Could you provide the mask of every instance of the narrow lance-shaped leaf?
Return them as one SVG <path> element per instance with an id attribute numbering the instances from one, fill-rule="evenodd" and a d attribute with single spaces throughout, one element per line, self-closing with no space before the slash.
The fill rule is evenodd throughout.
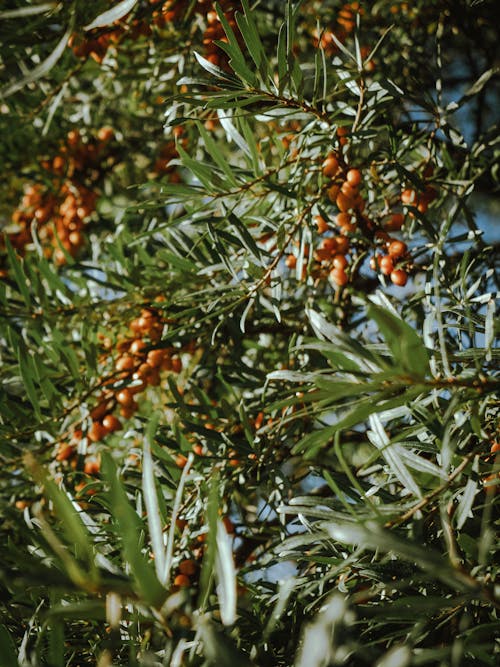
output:
<path id="1" fill-rule="evenodd" d="M 147 604 L 157 607 L 161 605 L 165 598 L 166 592 L 158 579 L 152 566 L 149 562 L 147 555 L 143 554 L 141 548 L 141 534 L 144 529 L 144 525 L 129 501 L 123 484 L 118 477 L 118 472 L 109 454 L 102 454 L 102 466 L 104 477 L 109 485 L 109 495 L 113 518 L 115 519 L 121 539 L 124 557 L 128 562 L 139 593 Z"/>
<path id="2" fill-rule="evenodd" d="M 100 14 L 90 23 L 83 28 L 87 31 L 106 26 L 121 19 L 133 9 L 138 0 L 123 0 L 110 9 Z"/>
<path id="3" fill-rule="evenodd" d="M 423 378 L 429 373 L 429 357 L 421 338 L 413 328 L 401 319 L 388 311 L 374 304 L 370 304 L 367 309 L 368 315 L 376 322 L 394 357 L 394 362 L 416 378 Z"/>
<path id="4" fill-rule="evenodd" d="M 47 75 L 59 60 L 67 47 L 67 43 L 72 31 L 72 25 L 66 31 L 54 49 L 48 57 L 30 71 L 23 77 L 0 90 L 0 98 L 9 96 L 20 90 L 25 86 Z"/>

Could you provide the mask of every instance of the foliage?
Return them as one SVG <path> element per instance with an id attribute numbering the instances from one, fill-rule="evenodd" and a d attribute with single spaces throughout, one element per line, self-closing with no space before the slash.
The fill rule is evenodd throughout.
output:
<path id="1" fill-rule="evenodd" d="M 6 177 L 0 186 L 0 375 L 1 501 L 0 652 L 4 665 L 240 665 L 316 667 L 331 665 L 495 665 L 498 661 L 498 392 L 494 212 L 498 210 L 498 76 L 493 2 L 377 2 L 150 0 L 47 2 L 8 1 L 0 12 L 0 151 Z"/>

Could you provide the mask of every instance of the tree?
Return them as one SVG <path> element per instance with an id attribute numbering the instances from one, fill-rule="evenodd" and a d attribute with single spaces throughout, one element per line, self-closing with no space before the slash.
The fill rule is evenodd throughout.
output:
<path id="1" fill-rule="evenodd" d="M 0 646 L 5 665 L 119 664 L 304 666 L 348 665 L 495 665 L 499 656 L 496 586 L 499 458 L 493 212 L 498 209 L 497 70 L 494 2 L 272 2 L 185 0 L 39 3 L 10 0 L 0 14 L 2 79 L 0 117 L 4 171 L 1 212 L 0 349 L 2 571 Z"/>

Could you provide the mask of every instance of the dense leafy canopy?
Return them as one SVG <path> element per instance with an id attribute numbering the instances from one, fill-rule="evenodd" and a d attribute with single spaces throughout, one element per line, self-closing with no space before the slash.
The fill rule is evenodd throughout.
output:
<path id="1" fill-rule="evenodd" d="M 0 663 L 7 665 L 241 665 L 297 667 L 498 665 L 498 387 L 495 308 L 495 216 L 498 212 L 498 66 L 494 0 L 341 2 L 336 0 L 147 0 L 47 2 L 7 0 L 0 11 L 0 153 L 4 175 L 0 185 L 0 508 Z"/>

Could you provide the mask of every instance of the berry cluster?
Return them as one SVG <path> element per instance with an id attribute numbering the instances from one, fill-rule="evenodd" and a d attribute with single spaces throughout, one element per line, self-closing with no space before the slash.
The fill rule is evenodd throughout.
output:
<path id="1" fill-rule="evenodd" d="M 94 188 L 99 175 L 98 167 L 107 154 L 107 147 L 114 134 L 112 128 L 104 127 L 99 130 L 96 137 L 85 141 L 78 130 L 70 131 L 57 156 L 42 161 L 41 165 L 44 171 L 44 183 L 31 184 L 27 185 L 19 207 L 13 212 L 12 221 L 16 231 L 9 232 L 8 237 L 13 247 L 22 255 L 26 246 L 33 242 L 32 233 L 33 225 L 47 257 L 53 257 L 57 265 L 66 263 L 66 252 L 73 258 L 84 244 L 85 237 L 83 231 L 95 210 L 98 194 Z"/>
<path id="2" fill-rule="evenodd" d="M 311 267 L 311 274 L 315 279 L 328 278 L 335 287 L 343 287 L 353 280 L 352 258 L 373 250 L 369 268 L 389 278 L 394 285 L 404 286 L 408 279 L 408 269 L 412 267 L 412 259 L 405 242 L 389 234 L 401 230 L 405 221 L 405 213 L 398 210 L 373 218 L 365 213 L 365 201 L 361 193 L 363 178 L 360 169 L 349 167 L 340 151 L 329 153 L 322 165 L 323 188 L 327 201 L 325 209 L 333 205 L 337 211 L 330 222 L 325 214 L 316 215 L 315 219 L 318 235 L 323 237 L 313 251 L 314 263 Z M 409 188 L 403 190 L 396 204 L 413 217 L 426 212 L 429 204 L 435 198 L 435 189 L 427 184 L 421 193 Z M 349 132 L 344 128 L 338 128 L 338 146 L 343 146 L 348 140 Z M 294 269 L 297 264 L 297 256 L 293 251 L 286 257 L 287 268 Z M 433 172 L 429 165 L 424 171 L 424 179 Z M 305 248 L 304 255 L 309 258 L 309 248 Z"/>

